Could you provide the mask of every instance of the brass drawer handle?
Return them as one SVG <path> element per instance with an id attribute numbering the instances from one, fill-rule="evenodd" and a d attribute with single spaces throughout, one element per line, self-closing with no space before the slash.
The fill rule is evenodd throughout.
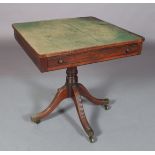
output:
<path id="1" fill-rule="evenodd" d="M 59 64 L 62 64 L 64 62 L 63 59 L 60 58 L 58 61 Z"/>
<path id="2" fill-rule="evenodd" d="M 130 48 L 126 48 L 125 53 L 127 54 L 132 50 Z"/>

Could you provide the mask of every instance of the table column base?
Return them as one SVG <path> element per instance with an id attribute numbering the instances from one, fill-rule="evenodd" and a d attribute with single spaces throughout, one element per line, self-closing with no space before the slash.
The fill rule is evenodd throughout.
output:
<path id="1" fill-rule="evenodd" d="M 59 88 L 56 95 L 51 103 L 46 109 L 32 117 L 31 118 L 32 121 L 38 124 L 43 119 L 48 116 L 51 112 L 53 112 L 56 107 L 60 104 L 60 102 L 66 98 L 72 98 L 76 107 L 77 112 L 82 125 L 89 138 L 90 143 L 95 141 L 94 137 L 94 133 L 87 120 L 84 110 L 82 102 L 81 97 L 82 96 L 88 99 L 88 100 L 96 105 L 103 105 L 106 111 L 107 110 L 110 108 L 109 103 L 109 99 L 98 99 L 92 96 L 86 88 L 80 83 L 78 83 L 78 78 L 77 73 L 78 75 L 77 67 L 73 67 L 71 68 L 67 68 L 66 74 L 67 73 L 65 85 L 63 87 Z"/>

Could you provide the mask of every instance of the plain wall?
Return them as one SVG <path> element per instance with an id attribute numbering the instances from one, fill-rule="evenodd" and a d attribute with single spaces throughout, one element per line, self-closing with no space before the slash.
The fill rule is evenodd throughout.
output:
<path id="1" fill-rule="evenodd" d="M 155 51 L 155 4 L 0 4 L 0 150 L 155 150 L 155 137 L 154 133 L 155 129 L 154 113 L 155 105 L 154 101 L 155 95 Z M 105 112 L 102 107 L 94 106 L 85 100 L 85 112 L 98 140 L 94 144 L 90 144 L 87 140 L 82 128 L 72 101 L 68 100 L 64 101 L 56 111 L 45 121 L 37 125 L 30 121 L 30 116 L 46 107 L 54 96 L 57 88 L 63 85 L 65 81 L 65 70 L 60 70 L 42 74 L 24 52 L 15 40 L 13 34 L 11 23 L 50 19 L 72 17 L 78 17 L 81 16 L 94 16 L 124 28 L 145 37 L 144 47 L 141 56 L 138 56 L 93 64 L 79 67 L 79 81 L 87 87 L 93 95 L 100 98 L 106 96 L 112 100 L 112 110 Z M 65 109 L 65 113 L 59 113 L 60 107 Z"/>

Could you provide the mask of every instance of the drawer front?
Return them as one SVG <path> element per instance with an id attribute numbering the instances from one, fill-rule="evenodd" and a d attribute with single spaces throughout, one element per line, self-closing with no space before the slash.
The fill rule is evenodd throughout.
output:
<path id="1" fill-rule="evenodd" d="M 50 58 L 48 58 L 48 70 L 53 70 L 70 67 L 83 65 L 86 64 L 98 62 L 108 60 L 124 57 L 135 55 L 139 54 L 141 50 L 141 45 L 139 44 L 130 44 L 132 45 L 119 46 L 121 47 L 106 48 L 98 50 L 85 51 L 83 52 L 72 54 L 68 54 L 59 56 L 55 56 Z"/>

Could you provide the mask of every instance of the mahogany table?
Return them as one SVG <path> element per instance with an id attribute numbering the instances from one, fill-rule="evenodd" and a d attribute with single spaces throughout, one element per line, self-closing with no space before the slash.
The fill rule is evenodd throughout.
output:
<path id="1" fill-rule="evenodd" d="M 16 39 L 21 46 L 26 52 L 39 69 L 42 72 L 46 72 L 61 69 L 67 68 L 66 74 L 67 72 L 66 83 L 62 87 L 58 89 L 57 93 L 50 105 L 46 109 L 30 118 L 33 122 L 38 123 L 43 119 L 49 115 L 59 104 L 63 99 L 68 98 L 72 98 L 75 104 L 79 118 L 83 127 L 89 138 L 90 142 L 94 142 L 94 133 L 88 122 L 86 118 L 81 99 L 81 95 L 86 98 L 93 103 L 97 105 L 103 105 L 107 111 L 109 108 L 109 100 L 105 98 L 106 99 L 98 99 L 92 96 L 88 91 L 82 84 L 78 82 L 77 70 L 77 66 L 104 61 L 131 56 L 138 55 L 141 53 L 144 37 L 138 35 L 130 32 L 107 22 L 101 20 L 94 17 L 80 17 L 78 18 L 58 19 L 54 20 L 40 21 L 34 22 L 16 23 L 12 25 L 14 30 L 14 34 Z"/>

